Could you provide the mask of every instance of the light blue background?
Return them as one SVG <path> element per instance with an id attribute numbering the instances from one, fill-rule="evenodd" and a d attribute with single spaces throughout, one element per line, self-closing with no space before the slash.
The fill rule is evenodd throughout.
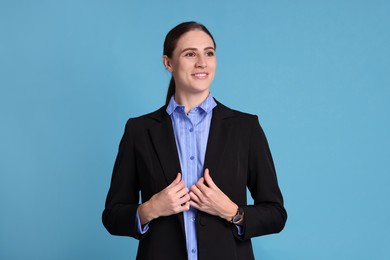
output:
<path id="1" fill-rule="evenodd" d="M 118 146 L 127 118 L 153 111 L 163 104 L 169 77 L 161 62 L 163 40 L 167 31 L 179 22 L 191 20 L 200 21 L 210 28 L 217 42 L 218 70 L 212 89 L 213 95 L 230 107 L 258 115 L 269 140 L 289 216 L 286 228 L 282 233 L 253 239 L 256 259 L 390 259 L 390 181 L 390 115 L 390 2 L 385 0 L 361 1 L 346 0 L 302 1 L 80 1 L 72 0 L 50 1 L 0 1 L 0 259 L 134 259 L 138 241 L 130 238 L 111 236 L 101 225 L 101 215 Z"/>

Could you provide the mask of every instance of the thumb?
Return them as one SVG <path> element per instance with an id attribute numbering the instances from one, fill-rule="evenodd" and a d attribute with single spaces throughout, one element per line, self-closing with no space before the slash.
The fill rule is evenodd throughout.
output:
<path id="1" fill-rule="evenodd" d="M 176 184 L 180 182 L 181 181 L 181 177 L 182 177 L 180 172 L 179 172 L 176 177 L 172 183 L 172 184 Z"/>
<path id="2" fill-rule="evenodd" d="M 181 173 L 178 173 L 176 177 L 167 188 L 170 187 L 172 187 L 179 183 L 181 180 Z"/>
<path id="3" fill-rule="evenodd" d="M 209 173 L 209 169 L 207 167 L 204 172 L 204 179 L 206 183 L 207 183 L 210 188 L 215 186 L 215 185 Z"/>

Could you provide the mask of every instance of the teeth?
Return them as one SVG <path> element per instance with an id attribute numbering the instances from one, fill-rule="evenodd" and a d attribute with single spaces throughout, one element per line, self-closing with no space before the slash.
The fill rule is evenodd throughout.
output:
<path id="1" fill-rule="evenodd" d="M 198 73 L 200 74 L 195 74 L 195 76 L 199 77 L 203 77 L 207 75 L 204 73 Z"/>

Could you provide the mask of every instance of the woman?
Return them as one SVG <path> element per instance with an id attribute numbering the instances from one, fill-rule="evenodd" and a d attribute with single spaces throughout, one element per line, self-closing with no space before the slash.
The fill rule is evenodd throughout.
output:
<path id="1" fill-rule="evenodd" d="M 214 78 L 216 68 L 215 41 L 207 28 L 197 22 L 187 22 L 178 25 L 167 34 L 164 44 L 163 65 L 173 74 L 168 91 L 166 105 L 152 113 L 128 120 L 123 137 L 121 141 L 103 214 L 103 224 L 112 235 L 130 236 L 140 240 L 136 259 L 254 259 L 251 241 L 251 237 L 280 232 L 283 228 L 287 218 L 272 159 L 265 136 L 255 116 L 229 109 L 214 99 L 210 92 L 210 86 Z M 246 187 L 250 190 L 255 205 L 247 205 Z M 142 203 L 138 204 L 141 193 Z"/>

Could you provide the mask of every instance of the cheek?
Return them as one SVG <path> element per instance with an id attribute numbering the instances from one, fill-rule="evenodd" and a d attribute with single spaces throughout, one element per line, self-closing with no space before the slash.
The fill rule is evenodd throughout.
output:
<path id="1" fill-rule="evenodd" d="M 187 63 L 181 63 L 179 67 L 177 68 L 177 72 L 178 76 L 183 78 L 184 77 L 188 77 L 193 71 L 193 66 L 191 64 Z"/>
<path id="2" fill-rule="evenodd" d="M 208 65 L 209 67 L 210 68 L 214 70 L 216 69 L 216 60 L 214 59 L 212 60 L 210 60 Z"/>

